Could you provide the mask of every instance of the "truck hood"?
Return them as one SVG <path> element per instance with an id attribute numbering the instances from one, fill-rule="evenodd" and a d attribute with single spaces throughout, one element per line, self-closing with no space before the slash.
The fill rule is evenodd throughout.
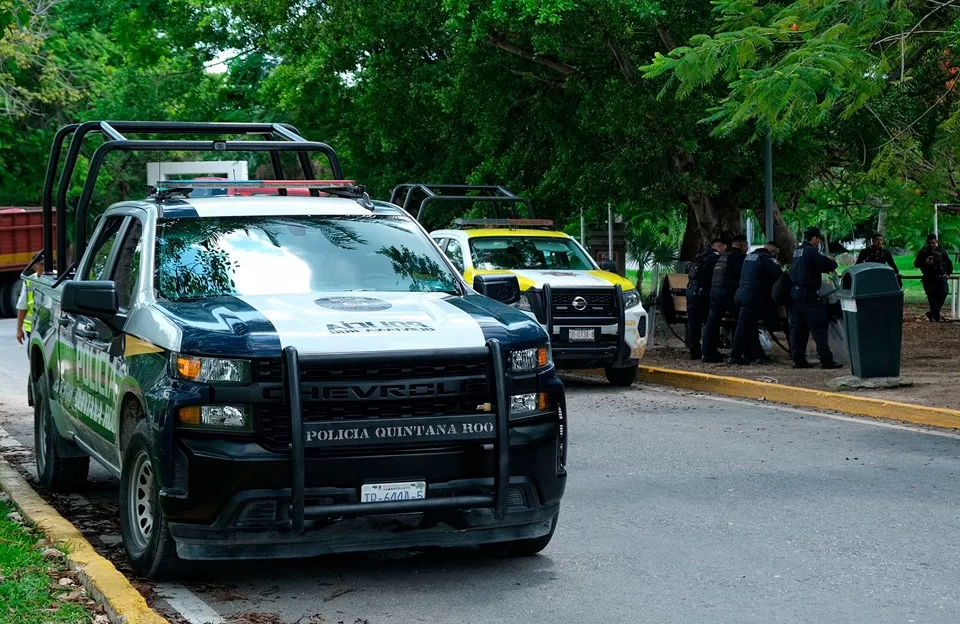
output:
<path id="1" fill-rule="evenodd" d="M 624 291 L 635 288 L 629 280 L 613 273 L 599 270 L 584 271 L 580 270 L 476 270 L 477 274 L 508 274 L 517 275 L 521 290 L 525 291 L 531 288 L 540 289 L 547 283 L 554 287 L 564 288 L 569 287 L 584 287 L 613 286 L 619 283 Z"/>
<path id="2" fill-rule="evenodd" d="M 373 292 L 344 292 L 265 296 L 227 296 L 187 302 L 157 302 L 165 313 L 179 327 L 181 334 L 179 352 L 234 357 L 279 357 L 284 347 L 293 346 L 303 355 L 345 354 L 477 348 L 483 348 L 489 338 L 499 338 L 506 348 L 546 342 L 546 336 L 539 325 L 521 312 L 480 296 L 457 297 L 441 293 Z"/>

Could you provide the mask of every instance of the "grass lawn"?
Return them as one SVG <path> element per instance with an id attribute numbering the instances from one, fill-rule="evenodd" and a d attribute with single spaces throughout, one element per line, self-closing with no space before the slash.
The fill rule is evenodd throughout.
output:
<path id="1" fill-rule="evenodd" d="M 905 301 L 909 303 L 925 303 L 926 299 L 920 279 L 904 279 L 904 285 Z M 920 276 L 921 273 L 919 269 L 914 268 L 913 263 L 915 259 L 915 254 L 898 256 L 894 260 L 902 276 Z"/>
<path id="2" fill-rule="evenodd" d="M 904 279 L 904 298 L 906 303 L 926 303 L 927 301 L 920 279 Z M 914 277 L 918 278 L 921 274 L 919 269 L 914 268 L 913 263 L 915 259 L 915 254 L 911 254 L 907 255 L 895 256 L 894 261 L 903 277 Z M 837 272 L 841 274 L 845 267 L 840 267 Z M 946 305 L 949 307 L 949 298 Z"/>
<path id="3" fill-rule="evenodd" d="M 58 586 L 58 579 L 69 576 L 63 561 L 48 561 L 43 556 L 43 548 L 38 545 L 39 538 L 33 531 L 20 524 L 9 519 L 7 515 L 16 509 L 7 502 L 0 500 L 0 621 L 21 624 L 36 624 L 87 623 L 95 621 L 92 612 L 82 605 L 77 581 L 67 586 Z M 72 602 L 66 602 L 63 598 L 72 593 Z"/>

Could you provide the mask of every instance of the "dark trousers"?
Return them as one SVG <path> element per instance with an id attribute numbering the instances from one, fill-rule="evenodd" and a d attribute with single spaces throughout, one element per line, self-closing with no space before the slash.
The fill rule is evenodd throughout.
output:
<path id="1" fill-rule="evenodd" d="M 686 290 L 687 312 L 687 323 L 686 344 L 692 356 L 699 357 L 701 352 L 701 342 L 702 332 L 709 308 L 709 290 L 706 291 L 692 283 Z"/>
<path id="2" fill-rule="evenodd" d="M 719 355 L 719 333 L 724 316 L 729 313 L 733 318 L 737 318 L 739 311 L 734 299 L 734 291 L 724 288 L 713 287 L 710 294 L 710 307 L 702 341 L 702 352 L 705 357 Z"/>
<path id="3" fill-rule="evenodd" d="M 944 276 L 928 278 L 922 278 L 923 287 L 927 297 L 930 309 L 929 316 L 934 320 L 941 320 L 941 311 L 948 294 L 948 279 Z"/>
<path id="4" fill-rule="evenodd" d="M 769 305 L 758 305 L 754 303 L 741 305 L 730 359 L 742 358 L 746 360 L 760 361 L 766 358 L 759 336 L 759 324 L 761 320 L 771 333 L 776 330 L 779 323 L 776 307 Z"/>
<path id="5" fill-rule="evenodd" d="M 791 356 L 794 362 L 806 362 L 806 349 L 811 332 L 816 344 L 818 358 L 822 364 L 833 363 L 833 356 L 829 346 L 828 335 L 829 318 L 826 301 L 820 298 L 817 293 L 813 291 L 795 288 L 793 292 L 793 301 L 790 317 L 790 342 Z"/>

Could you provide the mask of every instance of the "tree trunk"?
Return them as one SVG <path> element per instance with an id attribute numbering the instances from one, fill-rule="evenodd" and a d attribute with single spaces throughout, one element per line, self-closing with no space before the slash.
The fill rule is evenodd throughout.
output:
<path id="1" fill-rule="evenodd" d="M 738 206 L 724 196 L 712 197 L 700 189 L 690 189 L 685 196 L 688 207 L 688 220 L 681 251 L 681 257 L 693 257 L 697 251 L 707 245 L 715 238 L 729 238 L 743 232 L 742 219 Z M 689 173 L 696 167 L 692 154 L 679 148 L 673 155 L 674 167 L 681 173 Z"/>
<path id="2" fill-rule="evenodd" d="M 778 205 L 775 201 L 773 206 L 774 226 L 774 239 L 780 247 L 780 261 L 784 263 L 789 263 L 798 245 L 797 238 L 785 221 Z M 757 208 L 754 214 L 759 222 L 766 222 L 763 208 Z"/>
<path id="3" fill-rule="evenodd" d="M 688 261 L 693 259 L 703 248 L 703 242 L 696 216 L 691 205 L 688 201 L 687 206 L 687 216 L 686 225 L 681 245 L 679 258 L 683 261 Z"/>

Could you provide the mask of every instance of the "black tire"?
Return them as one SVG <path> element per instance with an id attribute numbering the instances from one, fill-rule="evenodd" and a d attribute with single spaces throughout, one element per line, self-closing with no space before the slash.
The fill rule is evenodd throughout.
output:
<path id="1" fill-rule="evenodd" d="M 481 551 L 492 556 L 501 557 L 524 557 L 536 555 L 546 548 L 552 539 L 556 529 L 558 517 L 555 517 L 551 526 L 549 533 L 541 537 L 480 545 Z"/>
<path id="2" fill-rule="evenodd" d="M 17 307 L 16 305 L 19 295 L 21 280 L 18 278 L 11 281 L 6 281 L 0 284 L 0 316 L 7 318 L 15 317 L 17 314 Z"/>
<path id="3" fill-rule="evenodd" d="M 135 572 L 145 577 L 156 580 L 175 577 L 182 573 L 184 565 L 177 555 L 175 542 L 170 533 L 168 523 L 159 504 L 159 490 L 157 486 L 153 459 L 150 449 L 150 430 L 145 420 L 139 420 L 123 452 L 120 485 L 120 518 L 123 543 L 129 559 Z"/>
<path id="4" fill-rule="evenodd" d="M 70 492 L 81 488 L 87 481 L 89 470 L 90 456 L 78 456 L 64 457 L 60 452 L 64 443 L 58 431 L 50 409 L 48 380 L 45 375 L 41 375 L 34 385 L 34 414 L 35 454 L 37 466 L 38 479 L 41 486 L 49 490 L 59 492 Z"/>
<path id="5" fill-rule="evenodd" d="M 623 387 L 630 386 L 636 380 L 639 364 L 632 364 L 634 365 L 622 368 L 605 367 L 605 374 L 608 381 L 611 385 Z"/>

